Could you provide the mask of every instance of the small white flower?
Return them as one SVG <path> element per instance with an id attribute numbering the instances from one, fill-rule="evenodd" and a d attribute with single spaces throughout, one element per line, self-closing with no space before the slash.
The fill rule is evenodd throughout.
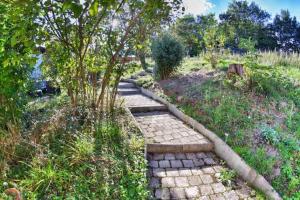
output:
<path id="1" fill-rule="evenodd" d="M 6 187 L 8 186 L 8 183 L 7 182 L 3 182 L 3 186 Z"/>

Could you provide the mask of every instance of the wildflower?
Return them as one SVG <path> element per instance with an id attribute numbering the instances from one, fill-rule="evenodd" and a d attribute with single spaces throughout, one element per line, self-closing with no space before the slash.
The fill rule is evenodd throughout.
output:
<path id="1" fill-rule="evenodd" d="M 7 187 L 8 185 L 8 183 L 7 182 L 3 182 L 3 187 Z"/>

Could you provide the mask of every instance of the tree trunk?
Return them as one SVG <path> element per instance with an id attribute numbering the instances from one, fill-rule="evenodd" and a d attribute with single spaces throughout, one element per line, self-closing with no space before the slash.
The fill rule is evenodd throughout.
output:
<path id="1" fill-rule="evenodd" d="M 139 54 L 139 57 L 142 68 L 145 70 L 147 69 L 147 66 L 145 54 L 142 50 Z"/>

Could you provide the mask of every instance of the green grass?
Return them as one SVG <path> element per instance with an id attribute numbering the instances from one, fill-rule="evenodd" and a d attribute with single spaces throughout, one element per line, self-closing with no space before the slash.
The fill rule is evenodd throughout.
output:
<path id="1" fill-rule="evenodd" d="M 50 101 L 44 102 L 41 105 L 33 104 L 28 108 L 28 114 L 34 115 L 30 118 L 38 121 L 38 118 L 45 120 L 46 116 L 51 117 L 52 122 L 44 121 L 48 125 L 40 131 L 41 136 L 35 145 L 30 145 L 36 136 L 30 134 L 33 132 L 28 132 L 28 137 L 24 137 L 24 143 L 18 145 L 14 162 L 8 164 L 7 174 L 3 176 L 0 183 L 0 198 L 6 199 L 9 197 L 4 194 L 4 190 L 9 187 L 15 187 L 20 190 L 24 199 L 129 199 L 147 199 L 149 194 L 147 189 L 146 168 L 146 163 L 144 157 L 144 143 L 143 138 L 138 130 L 131 123 L 127 116 L 119 112 L 116 116 L 107 118 L 100 120 L 89 120 L 86 109 L 76 117 L 72 116 L 68 109 L 58 112 L 60 117 L 56 116 L 57 112 L 60 108 L 65 108 L 63 103 L 59 99 L 63 97 L 53 97 Z M 29 129 L 35 126 L 33 124 L 28 124 Z M 55 124 L 55 119 L 60 122 Z"/>
<path id="2" fill-rule="evenodd" d="M 208 62 L 203 60 L 201 56 L 197 57 L 187 58 L 185 58 L 182 63 L 180 67 L 178 68 L 178 72 L 181 74 L 187 74 L 193 71 L 201 69 L 205 69 L 210 70 L 211 68 Z"/>
<path id="3" fill-rule="evenodd" d="M 251 166 L 268 179 L 277 191 L 281 194 L 284 199 L 300 199 L 300 130 L 300 93 L 299 82 L 300 72 L 297 63 L 299 56 L 293 55 L 292 60 L 282 57 L 269 63 L 264 62 L 258 65 L 258 69 L 252 71 L 251 78 L 251 84 L 249 87 L 249 82 L 237 79 L 235 83 L 227 79 L 225 73 L 219 77 L 213 78 L 201 84 L 191 84 L 188 90 L 184 92 L 184 99 L 191 99 L 187 101 L 176 102 L 176 97 L 171 95 L 168 99 L 177 104 L 181 110 L 201 123 L 219 135 L 226 142 Z M 191 73 L 195 69 L 209 69 L 208 65 L 201 65 L 201 58 L 186 58 L 179 72 L 184 75 Z M 243 57 L 234 55 L 223 59 L 219 64 L 218 69 L 226 69 L 231 62 L 243 62 Z M 264 55 L 258 58 L 260 62 L 262 58 L 267 59 L 271 58 L 275 59 L 276 53 L 270 56 Z M 281 173 L 276 177 L 272 176 L 274 172 L 273 169 L 279 167 Z M 271 148 L 278 153 L 275 156 L 267 151 Z M 283 116 L 283 120 L 278 120 L 278 113 Z M 272 63 L 272 66 L 265 66 Z"/>

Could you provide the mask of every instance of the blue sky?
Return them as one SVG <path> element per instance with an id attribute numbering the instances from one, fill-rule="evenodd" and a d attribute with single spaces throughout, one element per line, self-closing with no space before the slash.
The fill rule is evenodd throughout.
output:
<path id="1" fill-rule="evenodd" d="M 184 5 L 186 8 L 186 13 L 199 14 L 216 13 L 216 17 L 217 16 L 221 13 L 225 12 L 231 0 L 183 0 Z M 264 10 L 268 11 L 270 13 L 272 18 L 277 14 L 280 13 L 281 8 L 282 9 L 288 9 L 290 12 L 292 16 L 296 16 L 299 22 L 300 20 L 300 0 L 247 0 L 250 2 L 254 1 L 257 4 Z"/>

